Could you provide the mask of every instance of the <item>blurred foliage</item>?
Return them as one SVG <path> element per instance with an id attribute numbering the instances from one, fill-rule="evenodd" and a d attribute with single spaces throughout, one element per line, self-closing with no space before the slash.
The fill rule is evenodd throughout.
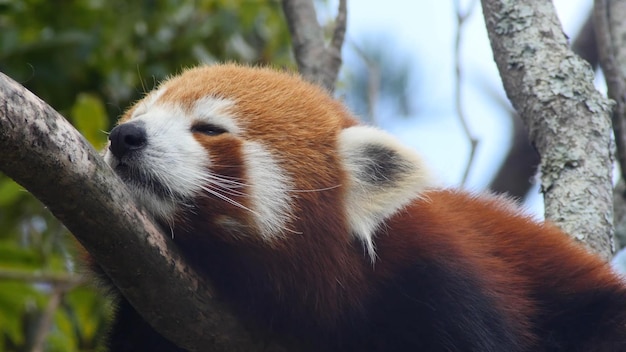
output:
<path id="1" fill-rule="evenodd" d="M 128 1 L 124 0 L 0 0 L 0 70 L 26 87 L 70 120 L 96 148 L 102 148 L 106 140 L 106 133 L 126 107 L 168 75 L 197 64 L 230 61 L 293 67 L 288 33 L 278 0 L 199 0 L 195 1 L 157 0 Z M 46 320 L 51 322 L 45 331 L 44 351 L 96 351 L 110 312 L 109 304 L 91 288 L 75 282 L 80 277 L 73 240 L 61 224 L 54 219 L 36 199 L 6 176 L 0 175 L 0 351 L 30 351 Z M 50 297 L 60 293 L 62 297 L 56 306 Z"/>

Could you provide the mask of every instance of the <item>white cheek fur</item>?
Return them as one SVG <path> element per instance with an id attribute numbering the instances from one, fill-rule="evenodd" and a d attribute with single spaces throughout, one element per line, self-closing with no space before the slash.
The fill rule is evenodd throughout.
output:
<path id="1" fill-rule="evenodd" d="M 228 113 L 229 108 L 233 105 L 232 101 L 206 98 L 197 102 L 190 116 L 174 104 L 160 104 L 154 102 L 154 97 L 161 94 L 150 96 L 149 102 L 140 104 L 131 120 L 144 122 L 148 142 L 140 157 L 133 161 L 137 169 L 147 173 L 167 190 L 168 197 L 158 195 L 147 187 L 129 182 L 135 198 L 141 204 L 154 216 L 163 221 L 171 223 L 177 211 L 203 192 L 210 192 L 212 178 L 209 174 L 211 167 L 211 151 L 204 148 L 193 136 L 190 130 L 194 122 L 199 120 L 217 125 L 235 135 L 242 134 L 242 129 Z M 250 207 L 246 208 L 235 202 L 224 199 L 227 195 L 221 194 L 222 201 L 239 206 L 242 211 L 251 213 L 256 227 L 262 239 L 269 241 L 284 235 L 291 217 L 291 206 L 289 192 L 293 183 L 284 173 L 271 153 L 258 142 L 245 141 L 242 146 L 247 177 L 247 185 Z M 108 150 L 104 156 L 106 162 L 114 168 L 119 162 Z"/>
<path id="2" fill-rule="evenodd" d="M 142 157 L 142 167 L 150 170 L 157 176 L 162 183 L 170 188 L 172 194 L 182 198 L 190 198 L 199 192 L 202 185 L 198 180 L 206 173 L 206 168 L 209 164 L 207 152 L 196 140 L 190 130 L 193 121 L 189 118 L 178 108 L 157 106 L 152 108 L 148 114 L 139 117 L 135 120 L 144 120 L 148 142 Z"/>
<path id="3" fill-rule="evenodd" d="M 147 97 L 148 101 L 140 103 L 130 121 L 144 121 L 147 139 L 147 145 L 141 152 L 141 156 L 133 161 L 134 167 L 139 172 L 144 173 L 164 187 L 167 196 L 158 195 L 148 187 L 130 182 L 131 190 L 139 203 L 146 207 L 151 214 L 162 221 L 171 222 L 177 210 L 187 202 L 201 192 L 207 169 L 211 165 L 207 151 L 199 144 L 190 131 L 194 118 L 188 115 L 180 108 L 172 104 L 154 104 L 155 97 L 162 95 L 158 92 Z M 108 150 L 104 156 L 106 163 L 115 168 L 119 161 Z"/>
<path id="4" fill-rule="evenodd" d="M 285 231 L 289 231 L 286 227 L 291 217 L 291 206 L 290 197 L 288 192 L 292 187 L 292 183 L 289 177 L 282 170 L 278 163 L 270 153 L 261 144 L 256 142 L 246 141 L 243 146 L 243 153 L 245 160 L 248 176 L 250 189 L 249 196 L 251 201 L 255 219 L 261 235 L 264 239 L 270 241 L 283 235 Z"/>

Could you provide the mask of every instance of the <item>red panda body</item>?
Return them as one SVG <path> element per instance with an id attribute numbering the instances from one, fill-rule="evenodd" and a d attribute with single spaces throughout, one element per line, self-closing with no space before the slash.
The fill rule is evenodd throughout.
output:
<path id="1" fill-rule="evenodd" d="M 190 262 L 213 282 L 218 292 L 248 324 L 297 339 L 317 351 L 626 351 L 626 287 L 604 262 L 585 251 L 557 228 L 531 220 L 505 199 L 435 188 L 418 156 L 381 131 L 358 124 L 341 105 L 318 88 L 292 75 L 265 69 L 220 65 L 193 69 L 171 79 L 130 109 L 110 136 L 110 145 L 104 159 L 116 170 L 145 209 L 173 238 Z M 182 351 L 156 335 L 123 298 L 110 338 L 111 351 Z"/>

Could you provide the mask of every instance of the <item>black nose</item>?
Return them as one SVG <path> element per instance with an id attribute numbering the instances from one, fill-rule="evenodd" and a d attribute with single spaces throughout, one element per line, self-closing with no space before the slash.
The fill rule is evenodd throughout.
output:
<path id="1" fill-rule="evenodd" d="M 147 144 L 147 137 L 143 121 L 135 121 L 121 124 L 112 129 L 109 135 L 110 144 L 109 149 L 118 159 L 132 151 L 142 149 Z"/>

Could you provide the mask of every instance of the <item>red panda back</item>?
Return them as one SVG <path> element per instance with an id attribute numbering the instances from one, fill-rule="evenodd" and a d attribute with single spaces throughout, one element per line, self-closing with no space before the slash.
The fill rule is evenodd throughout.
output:
<path id="1" fill-rule="evenodd" d="M 377 252 L 379 256 L 375 270 L 383 281 L 414 266 L 434 266 L 445 272 L 456 273 L 489 298 L 490 308 L 501 314 L 507 327 L 515 335 L 521 351 L 626 351 L 625 316 L 626 289 L 623 282 L 608 265 L 554 226 L 538 222 L 522 212 L 511 200 L 491 195 L 478 195 L 456 190 L 443 189 L 425 192 L 423 199 L 413 203 L 388 221 L 383 232 L 377 234 Z M 427 297 L 422 304 L 429 304 Z M 493 350 L 504 350 L 498 347 Z"/>

